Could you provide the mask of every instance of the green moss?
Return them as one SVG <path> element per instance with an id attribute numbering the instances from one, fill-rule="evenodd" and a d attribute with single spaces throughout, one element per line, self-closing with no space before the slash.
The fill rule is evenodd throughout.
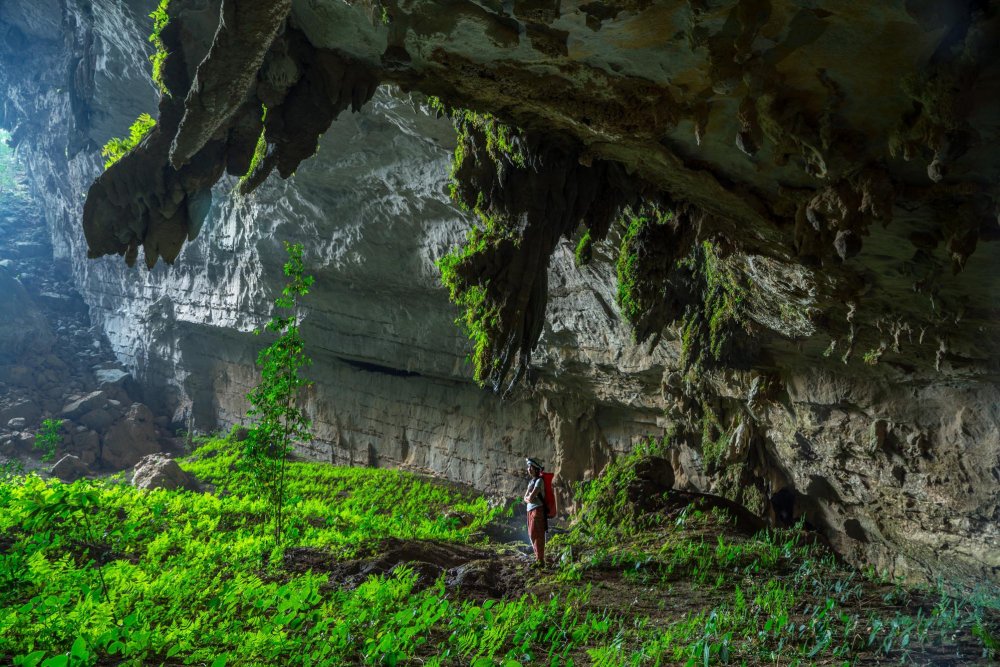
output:
<path id="1" fill-rule="evenodd" d="M 528 157 L 520 130 L 502 122 L 492 115 L 463 109 L 452 109 L 450 114 L 457 133 L 457 142 L 450 171 L 450 195 L 464 210 L 468 210 L 469 203 L 463 200 L 459 174 L 467 159 L 476 159 L 469 149 L 476 137 L 485 138 L 486 155 L 493 162 L 496 172 L 502 175 L 503 171 L 510 166 L 521 169 L 527 167 Z M 438 98 L 429 98 L 432 108 L 444 110 L 444 106 Z"/>
<path id="2" fill-rule="evenodd" d="M 730 435 L 723 427 L 718 417 L 709 405 L 702 402 L 702 431 L 701 450 L 706 469 L 719 469 L 724 454 L 729 445 Z"/>
<path id="3" fill-rule="evenodd" d="M 240 179 L 240 184 L 245 183 L 250 176 L 254 173 L 266 156 L 267 152 L 266 131 L 266 127 L 262 127 L 251 161 L 246 173 Z M 266 125 L 267 114 L 268 110 L 266 106 L 262 105 L 262 115 L 261 117 L 262 125 Z"/>
<path id="4" fill-rule="evenodd" d="M 589 228 L 577 244 L 574 255 L 575 264 L 578 268 L 589 264 L 592 259 L 593 244 Z"/>
<path id="5" fill-rule="evenodd" d="M 474 346 L 470 359 L 474 368 L 474 380 L 482 386 L 496 366 L 492 343 L 500 327 L 500 309 L 490 296 L 487 284 L 470 283 L 465 277 L 463 269 L 481 255 L 489 253 L 492 247 L 508 238 L 496 224 L 484 227 L 476 227 L 468 232 L 466 245 L 455 248 L 436 262 L 441 275 L 441 282 L 449 291 L 449 300 L 464 309 L 463 315 L 455 321 L 463 328 Z"/>
<path id="6" fill-rule="evenodd" d="M 629 487 L 636 478 L 636 466 L 642 460 L 651 457 L 667 458 L 671 445 L 670 436 L 666 435 L 660 438 L 650 436 L 639 442 L 630 453 L 607 464 L 599 477 L 589 482 L 581 483 L 576 489 L 574 499 L 580 508 L 577 514 L 578 520 L 572 527 L 570 541 L 575 541 L 584 536 L 612 544 L 627 536 L 650 527 L 650 521 L 655 522 L 662 518 L 638 513 L 629 497 Z"/>
<path id="7" fill-rule="evenodd" d="M 467 161 L 483 159 L 483 153 L 475 148 L 485 145 L 485 159 L 491 160 L 494 173 L 499 176 L 508 168 L 524 168 L 527 163 L 527 154 L 522 148 L 519 131 L 489 115 L 466 110 L 454 109 L 450 112 L 458 137 L 450 171 L 450 197 L 464 210 L 473 212 L 478 219 L 477 225 L 467 233 L 465 244 L 452 250 L 437 262 L 443 285 L 448 288 L 450 300 L 464 309 L 463 315 L 456 320 L 465 330 L 473 344 L 471 358 L 476 382 L 483 386 L 499 364 L 494 351 L 494 344 L 502 329 L 500 297 L 491 291 L 489 281 L 481 283 L 469 278 L 470 268 L 477 265 L 504 243 L 520 245 L 519 229 L 516 222 L 494 208 L 485 193 L 464 186 L 460 174 L 467 167 L 473 167 Z M 444 111 L 446 106 L 437 98 L 432 97 L 427 100 L 433 109 Z"/>
<path id="8" fill-rule="evenodd" d="M 155 53 L 149 57 L 152 67 L 152 78 L 163 95 L 170 96 L 171 94 L 163 79 L 163 68 L 169 54 L 161 38 L 162 32 L 169 22 L 169 16 L 167 11 L 170 0 L 160 0 L 156 9 L 149 15 L 153 20 L 153 30 L 149 38 L 150 42 L 155 45 Z"/>
<path id="9" fill-rule="evenodd" d="M 616 263 L 617 287 L 616 299 L 624 317 L 634 326 L 652 306 L 643 295 L 642 283 L 644 278 L 641 261 L 642 245 L 642 233 L 647 226 L 665 224 L 672 219 L 674 213 L 647 206 L 637 212 L 630 209 L 626 210 L 622 220 L 625 230 L 620 245 L 618 259 Z"/>
<path id="10" fill-rule="evenodd" d="M 129 136 L 122 138 L 113 138 L 108 141 L 101 150 L 101 154 L 105 159 L 105 169 L 109 168 L 140 143 L 152 130 L 157 122 L 148 114 L 143 113 L 130 127 Z"/>
<path id="11" fill-rule="evenodd" d="M 696 373 L 709 362 L 724 361 L 733 331 L 741 328 L 749 332 L 749 322 L 742 310 L 747 297 L 740 275 L 730 268 L 720 256 L 717 247 L 710 241 L 703 241 L 681 263 L 699 277 L 702 284 L 701 295 L 701 304 L 687 309 L 682 324 L 681 366 Z"/>

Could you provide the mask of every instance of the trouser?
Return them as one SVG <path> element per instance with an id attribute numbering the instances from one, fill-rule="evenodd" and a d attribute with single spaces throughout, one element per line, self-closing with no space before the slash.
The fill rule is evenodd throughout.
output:
<path id="1" fill-rule="evenodd" d="M 544 507 L 541 507 L 528 511 L 527 516 L 528 535 L 538 563 L 544 563 L 545 533 L 545 526 L 546 520 Z"/>

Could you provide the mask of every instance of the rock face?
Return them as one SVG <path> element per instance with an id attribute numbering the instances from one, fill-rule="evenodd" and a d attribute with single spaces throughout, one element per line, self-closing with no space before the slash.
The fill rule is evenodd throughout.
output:
<path id="1" fill-rule="evenodd" d="M 675 487 L 720 493 L 780 522 L 806 516 L 846 557 L 901 575 L 1000 579 L 1000 438 L 997 389 L 996 190 L 1000 169 L 989 144 L 997 135 L 996 16 L 988 7 L 906 2 L 850 9 L 841 3 L 673 2 L 484 5 L 464 1 L 443 12 L 436 3 L 382 3 L 388 24 L 365 17 L 363 3 L 261 2 L 246 34 L 219 31 L 215 6 L 172 0 L 171 62 L 158 127 L 137 150 L 103 175 L 96 148 L 157 105 L 142 52 L 150 2 L 95 2 L 91 14 L 68 7 L 60 34 L 24 1 L 10 0 L 0 13 L 1 27 L 22 42 L 5 40 L 0 82 L 54 241 L 118 357 L 177 424 L 209 430 L 240 421 L 260 339 L 246 335 L 264 321 L 281 278 L 281 240 L 302 242 L 316 283 L 304 327 L 316 384 L 307 399 L 318 437 L 309 453 L 331 462 L 423 468 L 487 489 L 515 493 L 523 455 L 540 456 L 565 482 L 588 478 L 640 440 L 672 433 L 671 476 Z M 458 264 L 459 288 L 488 283 L 487 297 L 506 307 L 485 378 L 501 382 L 521 364 L 524 377 L 505 401 L 474 386 L 466 342 L 434 265 L 476 221 L 450 204 L 445 193 L 456 132 L 419 97 L 374 87 L 377 80 L 436 95 L 447 105 L 496 113 L 497 121 L 459 116 L 458 196 L 493 217 L 505 237 Z M 117 257 L 87 261 L 80 202 L 89 189 L 86 222 L 91 251 L 145 258 L 149 272 L 128 271 Z M 573 249 L 587 230 L 586 265 L 578 268 Z M 361 114 L 332 118 L 371 99 Z M 262 159 L 250 156 L 263 127 Z M 224 176 L 251 171 L 241 185 Z M 257 74 L 220 79 L 219 71 Z M 617 208 L 633 207 L 618 225 Z"/>

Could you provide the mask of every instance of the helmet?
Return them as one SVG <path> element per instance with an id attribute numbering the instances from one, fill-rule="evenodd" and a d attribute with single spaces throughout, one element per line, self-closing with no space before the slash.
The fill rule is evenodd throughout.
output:
<path id="1" fill-rule="evenodd" d="M 544 469 L 543 465 L 536 459 L 528 457 L 526 460 L 526 464 L 530 466 L 536 467 L 540 471 Z"/>

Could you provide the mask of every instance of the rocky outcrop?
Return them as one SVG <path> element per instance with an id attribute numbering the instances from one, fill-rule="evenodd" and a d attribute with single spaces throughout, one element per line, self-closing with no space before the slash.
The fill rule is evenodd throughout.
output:
<path id="1" fill-rule="evenodd" d="M 315 361 L 309 407 L 318 435 L 312 455 L 337 462 L 411 466 L 510 493 L 524 453 L 540 456 L 567 481 L 586 478 L 641 439 L 669 434 L 675 486 L 724 494 L 779 522 L 805 517 L 851 559 L 915 577 L 941 571 L 977 580 L 999 577 L 1000 433 L 997 429 L 994 281 L 998 165 L 988 147 L 995 128 L 996 16 L 978 4 L 887 3 L 858 9 L 839 5 L 671 2 L 488 6 L 466 1 L 441 12 L 434 3 L 335 4 L 262 2 L 246 36 L 218 27 L 216 8 L 174 0 L 164 40 L 170 44 L 158 125 L 143 144 L 100 177 L 88 198 L 86 224 L 92 251 L 176 262 L 134 274 L 109 259 L 84 263 L 79 201 L 101 168 L 94 148 L 156 105 L 143 60 L 123 45 L 141 42 L 143 3 L 101 3 L 100 19 L 69 9 L 65 44 L 30 39 L 46 29 L 25 12 L 2 15 L 37 51 L 5 75 L 30 167 L 60 254 L 73 258 L 76 280 L 119 357 L 181 424 L 213 429 L 241 419 L 258 341 L 244 334 L 261 324 L 280 276 L 280 239 L 303 242 L 317 281 L 304 327 Z M 481 231 L 454 264 L 456 294 L 486 343 L 479 379 L 510 390 L 506 402 L 475 389 L 463 339 L 434 266 L 477 220 Z M 457 144 L 455 193 L 473 212 L 461 213 L 446 201 L 450 155 Z M 116 68 L 82 66 L 72 87 L 52 80 L 72 62 L 116 63 Z M 377 80 L 440 97 L 433 109 L 422 97 L 374 89 Z M 21 76 L 26 67 L 45 67 L 45 77 Z M 334 116 L 371 98 L 363 113 Z M 443 107 L 458 123 L 460 135 L 438 114 Z"/>

